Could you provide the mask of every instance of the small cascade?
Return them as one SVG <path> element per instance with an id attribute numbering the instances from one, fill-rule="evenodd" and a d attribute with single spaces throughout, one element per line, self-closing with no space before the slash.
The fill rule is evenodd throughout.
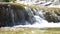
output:
<path id="1" fill-rule="evenodd" d="M 32 8 L 25 6 L 24 7 L 20 6 L 22 7 L 18 6 L 20 7 L 10 5 L 8 4 L 9 5 L 4 5 L 0 6 L 0 27 L 23 27 L 21 26 L 28 27 L 26 26 L 31 27 L 40 27 L 44 26 L 44 23 L 47 27 L 47 24 L 52 23 L 60 22 L 60 12 L 59 14 L 60 11 L 58 10 L 45 10 L 45 11 L 41 9 L 41 10 L 38 8 Z"/>
<path id="2" fill-rule="evenodd" d="M 43 23 L 48 21 L 44 20 L 44 15 L 43 17 L 42 9 L 41 11 L 36 9 L 30 10 L 32 9 L 28 7 L 24 7 L 24 9 L 19 8 L 15 7 L 13 7 L 10 5 L 5 6 L 7 7 L 3 6 L 5 7 L 1 6 L 0 9 L 1 7 L 0 12 L 1 15 L 0 16 L 0 21 L 2 26 L 8 26 L 6 27 L 10 26 L 23 25 L 30 25 L 28 24 L 33 25 L 35 23 L 39 23 L 37 24 Z M 5 24 L 4 25 L 4 23 L 5 23 Z"/>
<path id="3" fill-rule="evenodd" d="M 31 20 L 36 22 L 39 23 L 44 23 L 44 22 L 48 23 L 45 19 L 44 21 L 45 16 L 44 18 L 43 12 L 44 11 L 35 9 L 31 10 L 30 8 L 25 7 L 25 8 L 28 12 L 28 13 L 31 18 L 30 17 Z"/>

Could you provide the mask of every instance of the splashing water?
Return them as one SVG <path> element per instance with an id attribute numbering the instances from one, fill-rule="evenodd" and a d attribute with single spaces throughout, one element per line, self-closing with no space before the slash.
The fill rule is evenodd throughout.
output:
<path id="1" fill-rule="evenodd" d="M 29 24 L 22 26 L 24 25 L 13 26 L 16 27 L 34 27 L 41 28 L 54 27 L 59 27 L 60 25 L 60 23 L 55 23 L 51 22 L 50 24 L 47 20 L 46 21 L 44 15 L 43 14 L 43 10 L 33 9 L 34 10 L 29 9 L 31 8 L 25 7 L 25 9 L 27 12 L 30 18 L 29 20 L 31 20 L 30 24 L 32 22 L 34 24 L 30 25 L 32 24 L 27 25 Z"/>
<path id="2" fill-rule="evenodd" d="M 29 16 L 29 20 L 31 20 L 30 24 L 32 22 L 32 25 L 31 24 L 30 25 L 28 24 L 23 26 L 23 25 L 14 26 L 14 27 L 38 27 L 38 28 L 41 28 L 45 26 L 42 26 L 41 24 L 45 24 L 45 23 L 48 23 L 49 22 L 45 20 L 43 14 L 42 10 L 41 11 L 40 10 L 35 10 L 35 9 L 33 11 L 29 8 L 28 7 L 25 7 L 25 9 L 27 12 Z M 33 13 L 33 12 L 35 12 Z M 34 14 L 35 13 L 35 14 Z"/>
<path id="3" fill-rule="evenodd" d="M 35 15 L 34 15 L 32 10 L 27 7 L 25 9 L 29 10 L 28 11 L 29 16 L 35 18 L 34 21 L 36 21 L 38 23 L 44 23 L 45 20 L 43 19 L 44 17 L 42 11 L 36 11 L 34 10 Z M 33 20 L 32 19 L 32 21 L 33 21 Z M 47 21 L 46 20 L 46 22 L 47 22 Z"/>

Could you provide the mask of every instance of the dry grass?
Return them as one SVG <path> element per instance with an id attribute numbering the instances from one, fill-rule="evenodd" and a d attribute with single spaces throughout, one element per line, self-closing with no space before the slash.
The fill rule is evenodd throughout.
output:
<path id="1" fill-rule="evenodd" d="M 1 28 L 0 30 L 0 34 L 41 34 L 40 31 L 41 33 L 40 29 L 34 28 Z"/>
<path id="2" fill-rule="evenodd" d="M 60 28 L 49 28 L 44 30 L 43 28 L 42 30 L 39 28 L 29 28 L 25 27 L 21 28 L 22 27 L 18 28 L 14 28 L 13 27 L 9 28 L 0 28 L 0 34 L 60 34 Z"/>

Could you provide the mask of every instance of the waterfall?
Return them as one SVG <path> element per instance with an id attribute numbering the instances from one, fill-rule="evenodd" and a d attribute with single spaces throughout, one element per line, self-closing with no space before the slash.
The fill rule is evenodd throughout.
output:
<path id="1" fill-rule="evenodd" d="M 7 4 L 5 5 L 1 5 L 0 8 L 0 24 L 1 22 L 0 27 L 40 27 L 38 28 L 43 27 L 48 27 L 49 26 L 50 27 L 51 26 L 52 28 L 51 24 L 55 26 L 55 25 L 57 25 L 52 23 L 56 23 L 60 22 L 60 12 L 59 14 L 60 10 L 56 9 L 57 10 L 52 9 L 54 10 L 48 10 L 50 9 L 46 10 L 40 9 L 36 7 L 36 8 L 31 7 L 33 8 L 26 6 L 24 6 L 20 5 L 22 6 L 18 5 L 20 6 L 16 5 L 18 6 L 12 5 Z"/>
<path id="2" fill-rule="evenodd" d="M 8 27 L 8 26 L 17 26 L 17 25 L 23 25 L 24 26 L 24 25 L 34 25 L 34 24 L 40 24 L 45 22 L 47 23 L 47 21 L 45 20 L 45 17 L 44 17 L 42 10 L 38 10 L 38 9 L 32 9 L 28 7 L 24 7 L 23 9 L 15 7 L 14 6 L 12 7 L 11 5 L 4 6 L 5 7 L 1 6 L 0 8 L 2 9 L 0 11 L 1 11 L 0 13 L 2 14 L 0 15 L 0 22 L 1 22 L 1 25 L 0 26 L 7 26 Z M 5 24 L 4 24 L 5 23 Z M 4 24 L 4 25 L 3 24 Z"/>
<path id="3" fill-rule="evenodd" d="M 29 16 L 29 19 L 27 23 L 29 23 L 27 25 L 23 25 L 13 26 L 16 27 L 35 27 L 39 28 L 52 27 L 59 27 L 60 26 L 58 22 L 58 24 L 56 22 L 55 25 L 53 21 L 55 20 L 53 20 L 50 22 L 48 22 L 48 19 L 47 21 L 44 15 L 45 14 L 47 14 L 45 13 L 49 11 L 43 12 L 45 11 L 41 10 L 37 9 L 39 8 L 35 9 L 34 8 L 32 9 L 28 7 L 25 7 L 25 9 Z M 54 17 L 51 19 L 55 19 Z M 57 18 L 55 21 L 57 20 L 58 21 Z M 50 16 L 49 14 L 48 16 Z M 49 12 L 49 13 L 50 13 L 51 12 Z M 55 15 L 55 17 L 56 17 L 56 16 Z M 48 18 L 48 17 L 47 16 L 47 18 Z"/>
<path id="4" fill-rule="evenodd" d="M 42 10 L 39 10 L 33 9 L 33 11 L 29 8 L 25 7 L 26 11 L 28 11 L 29 16 L 32 17 L 31 19 L 33 20 L 31 21 L 34 21 L 38 23 L 42 23 L 46 22 L 47 24 L 47 22 L 48 21 L 44 20 L 44 16 Z M 34 11 L 35 14 L 33 14 Z M 33 19 L 32 19 L 33 18 L 35 18 Z"/>
<path id="5" fill-rule="evenodd" d="M 25 9 L 29 16 L 29 19 L 30 21 L 26 23 L 30 23 L 26 25 L 25 23 L 25 25 L 21 25 L 15 26 L 13 27 L 39 27 L 40 29 L 40 25 L 43 23 L 48 23 L 48 21 L 46 21 L 44 16 L 42 10 L 39 10 L 35 9 L 31 10 L 31 8 L 27 7 L 25 7 Z"/>

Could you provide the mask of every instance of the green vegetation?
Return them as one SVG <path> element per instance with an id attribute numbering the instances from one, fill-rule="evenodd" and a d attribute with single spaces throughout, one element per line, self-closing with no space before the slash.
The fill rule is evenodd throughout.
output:
<path id="1" fill-rule="evenodd" d="M 60 28 L 50 28 L 46 29 L 44 33 L 49 34 L 60 34 Z"/>
<path id="2" fill-rule="evenodd" d="M 49 28 L 45 30 L 54 31 L 60 31 L 60 28 Z"/>
<path id="3" fill-rule="evenodd" d="M 15 0 L 0 0 L 0 2 L 10 2 Z"/>

